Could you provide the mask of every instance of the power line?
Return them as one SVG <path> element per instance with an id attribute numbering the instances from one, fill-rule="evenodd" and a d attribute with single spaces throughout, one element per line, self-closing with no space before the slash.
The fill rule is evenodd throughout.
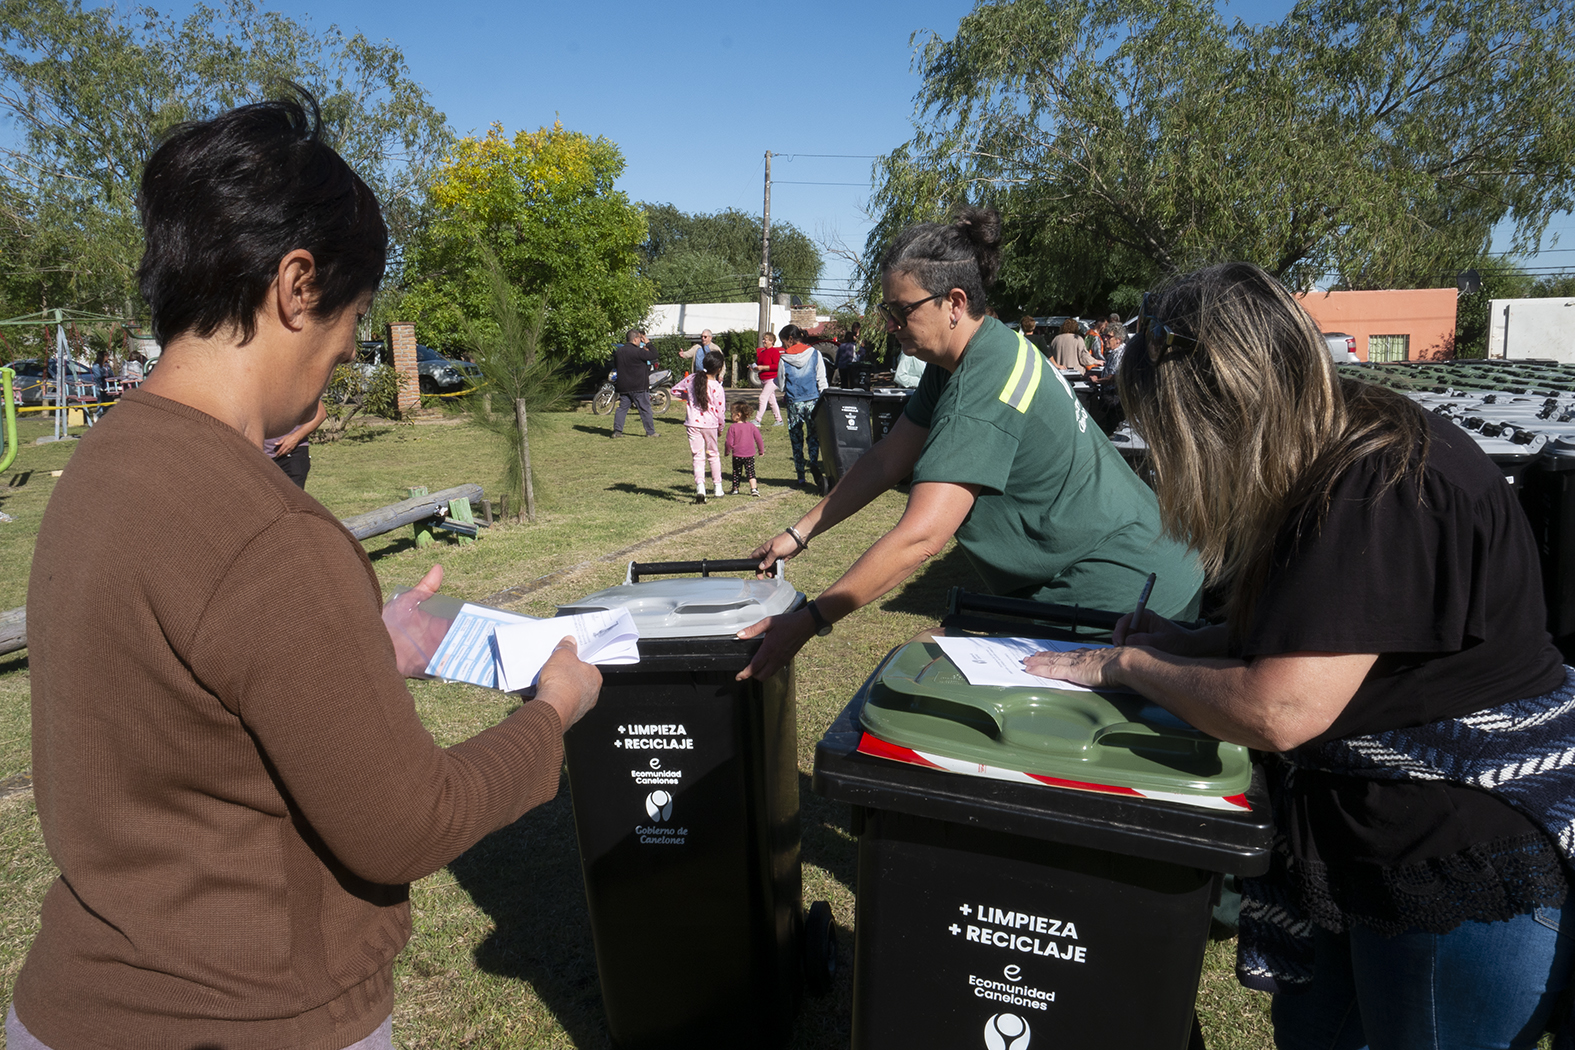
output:
<path id="1" fill-rule="evenodd" d="M 852 155 L 830 154 L 784 153 L 775 153 L 774 156 L 783 156 L 791 160 L 798 157 L 819 158 L 864 159 L 879 159 L 879 155 Z"/>
<path id="2" fill-rule="evenodd" d="M 822 182 L 812 181 L 778 180 L 773 179 L 773 185 L 780 185 L 786 184 L 803 185 L 844 186 L 853 186 L 868 187 L 870 182 Z"/>

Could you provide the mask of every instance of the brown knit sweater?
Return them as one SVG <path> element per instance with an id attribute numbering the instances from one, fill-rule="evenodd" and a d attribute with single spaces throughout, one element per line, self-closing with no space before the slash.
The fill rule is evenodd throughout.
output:
<path id="1" fill-rule="evenodd" d="M 439 749 L 417 716 L 380 617 L 379 584 L 358 541 L 237 432 L 200 411 L 134 391 L 83 438 L 48 506 L 34 558 L 28 598 L 35 796 L 46 844 L 61 873 L 44 900 L 41 929 L 15 986 L 14 1005 L 23 1024 L 53 1049 L 337 1050 L 369 1034 L 392 1009 L 391 964 L 410 934 L 407 883 L 437 870 L 485 835 L 555 795 L 562 759 L 561 724 L 547 703 L 528 702 L 502 723 L 453 748 Z"/>

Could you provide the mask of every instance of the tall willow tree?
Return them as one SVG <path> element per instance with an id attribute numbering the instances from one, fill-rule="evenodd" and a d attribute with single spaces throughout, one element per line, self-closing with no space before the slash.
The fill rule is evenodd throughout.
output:
<path id="1" fill-rule="evenodd" d="M 1006 216 L 1007 270 L 1020 294 L 1070 298 L 1075 283 L 1140 286 L 1165 272 L 1224 257 L 1252 260 L 1296 286 L 1333 272 L 1349 288 L 1439 285 L 1482 251 L 1496 222 L 1513 221 L 1519 246 L 1533 243 L 1553 215 L 1575 206 L 1575 13 L 1561 0 L 1303 0 L 1277 25 L 1226 24 L 1209 0 L 981 0 L 949 40 L 931 34 L 919 40 L 916 135 L 876 164 L 878 221 L 866 253 L 873 258 L 896 230 L 909 222 L 939 217 L 960 201 L 994 203 Z"/>

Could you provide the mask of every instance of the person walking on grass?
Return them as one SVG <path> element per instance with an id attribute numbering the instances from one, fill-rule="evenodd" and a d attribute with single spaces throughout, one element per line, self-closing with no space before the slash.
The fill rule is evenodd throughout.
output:
<path id="1" fill-rule="evenodd" d="M 694 476 L 696 487 L 696 503 L 706 503 L 705 469 L 708 461 L 715 486 L 715 496 L 724 496 L 718 440 L 726 404 L 725 391 L 720 381 L 724 358 L 719 351 L 711 350 L 702 359 L 703 372 L 692 373 L 673 388 L 673 394 L 687 404 L 685 426 L 693 459 Z"/>
<path id="2" fill-rule="evenodd" d="M 817 489 L 821 486 L 822 474 L 819 462 L 819 443 L 813 420 L 814 412 L 822 391 L 828 387 L 825 359 L 820 353 L 805 343 L 805 334 L 799 326 L 790 323 L 782 328 L 779 333 L 783 349 L 780 361 L 780 377 L 787 404 L 787 419 L 797 481 L 802 486 L 805 482 L 806 465 L 814 476 Z M 806 464 L 804 448 L 807 433 L 808 459 Z"/>
<path id="3" fill-rule="evenodd" d="M 732 458 L 732 480 L 731 493 L 737 495 L 741 478 L 747 475 L 751 497 L 759 497 L 755 468 L 755 457 L 764 452 L 762 436 L 757 424 L 749 420 L 748 406 L 741 401 L 733 405 L 731 411 L 732 422 L 728 429 L 725 445 L 726 451 Z"/>
<path id="4" fill-rule="evenodd" d="M 764 415 L 768 406 L 775 417 L 775 426 L 783 426 L 782 411 L 778 404 L 775 393 L 778 386 L 779 362 L 783 352 L 776 344 L 776 334 L 766 331 L 762 338 L 763 345 L 756 350 L 756 357 L 759 378 L 762 382 L 759 404 L 753 421 L 757 428 L 763 421 Z"/>

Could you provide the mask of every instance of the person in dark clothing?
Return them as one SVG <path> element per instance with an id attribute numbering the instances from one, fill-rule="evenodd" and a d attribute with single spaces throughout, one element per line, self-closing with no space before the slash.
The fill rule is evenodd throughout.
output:
<path id="1" fill-rule="evenodd" d="M 262 449 L 284 472 L 296 485 L 304 490 L 310 467 L 309 437 L 328 419 L 325 405 L 320 399 L 316 413 L 307 421 L 299 425 L 282 437 L 265 439 Z"/>
<path id="2" fill-rule="evenodd" d="M 645 333 L 638 329 L 630 329 L 626 335 L 626 342 L 615 348 L 613 366 L 616 371 L 615 389 L 618 401 L 614 418 L 613 437 L 622 436 L 625 419 L 631 403 L 638 411 L 647 437 L 656 437 L 649 395 L 649 379 L 656 356 Z"/>
<path id="3" fill-rule="evenodd" d="M 835 360 L 835 365 L 838 371 L 838 382 L 840 386 L 849 387 L 854 385 L 854 367 L 863 357 L 858 341 L 859 328 L 856 322 L 838 343 Z"/>
<path id="4" fill-rule="evenodd" d="M 1246 986 L 1272 992 L 1275 1046 L 1282 1049 L 1466 1047 L 1532 1048 L 1557 1008 L 1564 1019 L 1556 1046 L 1569 1046 L 1569 1003 L 1561 996 L 1575 974 L 1575 904 L 1568 891 L 1575 841 L 1568 801 L 1575 793 L 1575 677 L 1546 631 L 1536 538 L 1503 474 L 1466 433 L 1393 391 L 1337 375 L 1317 325 L 1285 287 L 1257 266 L 1231 262 L 1176 279 L 1144 302 L 1117 376 L 1121 396 L 1149 447 L 1166 534 L 1187 541 L 1227 599 L 1225 623 L 1193 629 L 1145 611 L 1117 622 L 1112 648 L 1036 654 L 1025 662 L 1030 672 L 1098 688 L 1129 687 L 1206 733 L 1262 751 L 1276 838 L 1270 870 L 1244 883 L 1236 974 Z"/>

